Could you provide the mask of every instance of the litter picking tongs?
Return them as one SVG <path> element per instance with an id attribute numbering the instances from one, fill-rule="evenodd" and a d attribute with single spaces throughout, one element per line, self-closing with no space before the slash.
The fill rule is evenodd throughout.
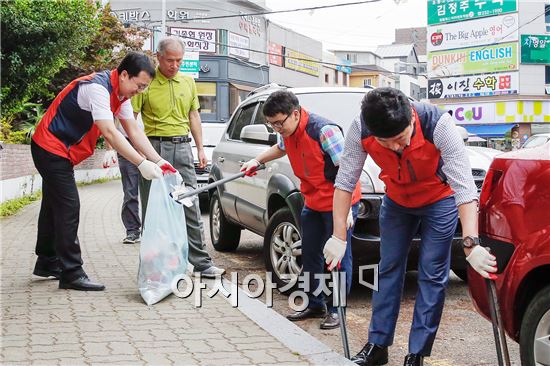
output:
<path id="1" fill-rule="evenodd" d="M 486 284 L 491 318 L 498 361 L 498 366 L 510 366 L 510 359 L 503 325 L 500 313 L 500 309 L 497 296 L 495 281 L 492 279 L 486 279 Z"/>
<path id="2" fill-rule="evenodd" d="M 246 175 L 244 171 L 234 175 L 224 178 L 194 190 L 190 189 L 183 184 L 175 189 L 170 195 L 174 200 L 187 206 L 193 205 L 189 198 L 191 197 L 210 190 L 211 189 L 223 184 L 243 177 Z M 254 172 L 265 169 L 265 164 L 261 164 L 254 169 Z"/>
<path id="3" fill-rule="evenodd" d="M 344 350 L 344 354 L 347 359 L 350 359 L 350 352 L 347 332 L 346 319 L 346 313 L 345 304 L 342 303 L 342 292 L 340 286 L 340 276 L 342 276 L 342 272 L 338 272 L 338 268 L 334 267 L 332 271 L 334 294 L 332 295 L 336 297 L 337 305 L 337 310 L 340 321 L 340 328 L 342 341 Z M 343 274 L 345 279 L 345 272 L 344 274 Z"/>

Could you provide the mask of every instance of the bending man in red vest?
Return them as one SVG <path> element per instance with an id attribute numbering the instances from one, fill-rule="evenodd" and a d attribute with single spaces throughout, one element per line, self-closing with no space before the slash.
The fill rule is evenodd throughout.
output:
<path id="1" fill-rule="evenodd" d="M 50 106 L 37 127 L 31 143 L 31 151 L 35 165 L 42 178 L 42 199 L 39 217 L 36 250 L 38 257 L 33 274 L 44 277 L 52 276 L 59 279 L 59 288 L 92 291 L 100 291 L 104 289 L 104 285 L 91 282 L 83 270 L 80 246 L 77 235 L 80 205 L 73 167 L 93 154 L 98 137 L 103 135 L 109 144 L 128 160 L 137 166 L 141 174 L 147 179 L 159 178 L 166 172 L 176 172 L 174 168 L 158 155 L 134 119 L 133 112 L 129 99 L 147 88 L 156 72 L 150 59 L 144 54 L 131 52 L 122 61 L 117 69 L 96 73 L 76 79 L 61 91 Z M 132 146 L 116 128 L 113 119 L 114 115 L 118 117 L 136 150 Z"/>
<path id="2" fill-rule="evenodd" d="M 372 305 L 373 309 L 367 345 L 351 360 L 360 365 L 382 365 L 388 362 L 388 347 L 392 344 L 400 305 L 409 248 L 414 235 L 420 231 L 421 238 L 418 269 L 418 289 L 409 341 L 409 353 L 405 359 L 405 366 L 422 365 L 424 357 L 430 355 L 442 313 L 450 265 L 451 244 L 459 216 L 461 221 L 464 251 L 471 266 L 485 277 L 496 270 L 496 259 L 484 248 L 479 245 L 477 221 L 477 192 L 464 144 L 453 122 L 451 115 L 429 104 L 411 103 L 401 91 L 391 88 L 379 88 L 367 93 L 362 102 L 360 117 L 354 121 L 346 138 L 345 149 L 335 184 L 334 207 L 334 234 L 325 244 L 324 251 L 327 263 L 336 264 L 345 251 L 346 215 L 349 209 L 354 186 L 358 180 L 368 153 L 381 169 L 380 177 L 387 186 L 380 213 L 380 232 L 381 236 L 378 291 L 373 292 Z"/>
<path id="3" fill-rule="evenodd" d="M 328 315 L 325 303 L 325 298 L 322 290 L 318 296 L 313 294 L 317 288 L 322 289 L 319 279 L 325 279 L 323 245 L 333 232 L 332 203 L 334 191 L 334 184 L 344 144 L 343 134 L 339 126 L 320 116 L 310 113 L 300 106 L 297 98 L 292 92 L 284 90 L 272 93 L 263 105 L 263 113 L 269 126 L 279 133 L 282 138 L 277 144 L 243 165 L 241 171 L 249 171 L 253 175 L 253 169 L 261 164 L 287 155 L 294 173 L 300 180 L 300 190 L 305 200 L 305 204 L 301 214 L 302 253 L 303 275 L 309 277 L 308 306 L 305 310 L 288 316 L 288 320 L 295 321 L 311 318 L 324 318 L 320 325 L 321 329 L 332 329 L 338 327 L 340 323 L 337 312 L 330 299 L 326 301 L 328 306 Z M 360 196 L 360 186 L 357 182 L 352 189 L 351 206 L 346 213 L 347 222 L 344 231 L 344 236 L 349 242 L 350 238 Z M 346 289 L 348 294 L 351 287 L 352 265 L 351 244 L 341 259 L 341 269 L 346 275 Z"/>

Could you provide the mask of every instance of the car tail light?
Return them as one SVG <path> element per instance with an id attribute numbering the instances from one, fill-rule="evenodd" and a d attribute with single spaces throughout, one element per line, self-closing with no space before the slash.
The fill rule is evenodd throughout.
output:
<path id="1" fill-rule="evenodd" d="M 485 178 L 482 188 L 480 196 L 480 200 L 479 204 L 480 208 L 484 207 L 489 199 L 492 193 L 497 186 L 499 181 L 501 178 L 503 173 L 501 170 L 497 170 L 492 168 L 490 168 Z"/>

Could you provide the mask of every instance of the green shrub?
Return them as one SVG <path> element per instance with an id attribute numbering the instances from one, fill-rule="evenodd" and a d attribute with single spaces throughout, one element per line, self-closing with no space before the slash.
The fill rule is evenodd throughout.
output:
<path id="1" fill-rule="evenodd" d="M 19 198 L 8 200 L 0 204 L 0 217 L 5 217 L 13 215 L 19 211 L 19 210 L 33 202 L 41 198 L 42 194 L 41 190 L 34 193 Z"/>

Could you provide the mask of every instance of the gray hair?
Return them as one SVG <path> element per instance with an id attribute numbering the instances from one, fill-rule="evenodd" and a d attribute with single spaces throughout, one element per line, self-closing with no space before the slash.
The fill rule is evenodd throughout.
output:
<path id="1" fill-rule="evenodd" d="M 169 36 L 171 37 L 166 37 L 161 40 L 158 45 L 157 50 L 158 53 L 163 56 L 168 49 L 173 49 L 176 44 L 180 46 L 182 51 L 185 51 L 185 44 L 182 38 L 173 36 Z"/>

